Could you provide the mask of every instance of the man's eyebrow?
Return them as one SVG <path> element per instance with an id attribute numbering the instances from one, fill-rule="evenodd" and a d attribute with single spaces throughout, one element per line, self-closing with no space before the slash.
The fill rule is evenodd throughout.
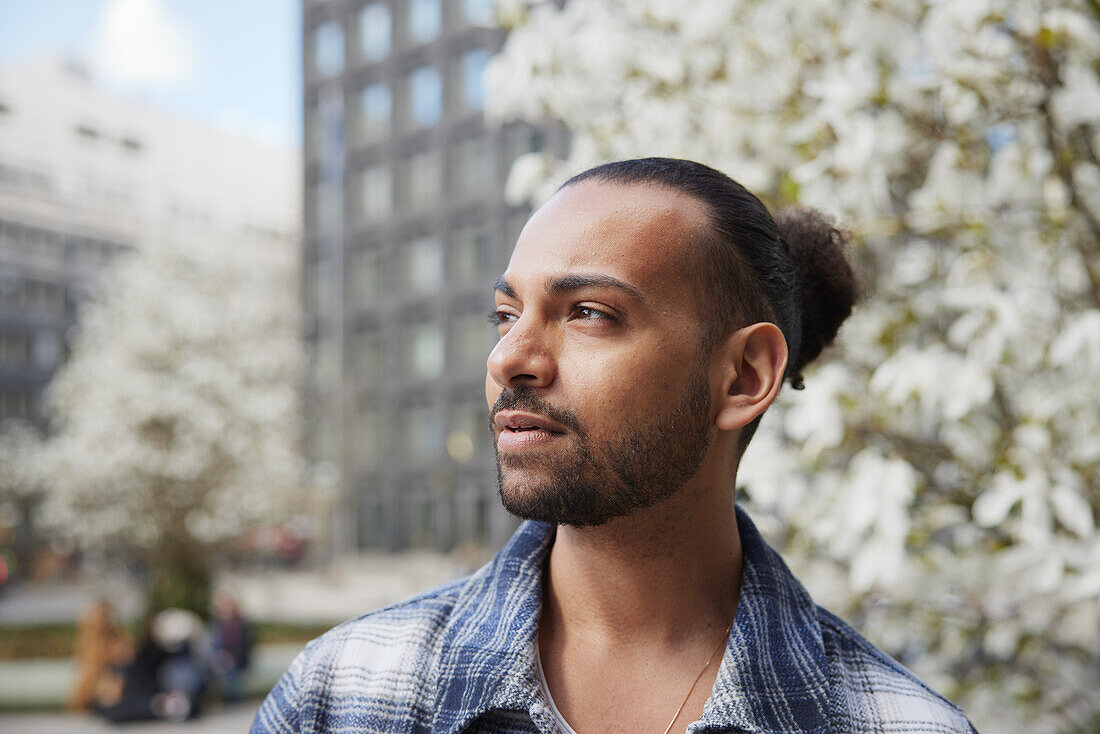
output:
<path id="1" fill-rule="evenodd" d="M 602 288 L 612 288 L 618 290 L 639 301 L 646 302 L 647 298 L 638 288 L 626 282 L 605 274 L 575 274 L 548 279 L 547 291 L 550 295 L 559 296 L 581 289 L 589 287 Z"/>
<path id="2" fill-rule="evenodd" d="M 516 298 L 517 296 L 514 287 L 501 275 L 496 281 L 494 285 L 494 291 L 499 292 L 510 298 Z"/>

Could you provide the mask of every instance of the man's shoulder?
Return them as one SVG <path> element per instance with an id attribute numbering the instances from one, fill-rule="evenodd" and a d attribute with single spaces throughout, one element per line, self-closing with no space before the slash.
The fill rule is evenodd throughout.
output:
<path id="1" fill-rule="evenodd" d="M 329 630 L 306 645 L 304 652 L 316 664 L 339 665 L 360 665 L 370 661 L 378 662 L 378 653 L 385 651 L 391 656 L 396 651 L 406 651 L 410 648 L 430 648 L 445 630 L 456 601 L 467 583 L 468 577 L 450 581 L 399 602 L 349 620 Z M 389 665 L 397 661 L 388 660 Z"/>
<path id="2" fill-rule="evenodd" d="M 974 729 L 962 711 L 832 613 L 818 605 L 818 615 L 829 669 L 830 695 L 834 716 L 840 720 L 831 723 L 840 730 L 849 731 L 937 734 L 971 734 Z"/>
<path id="3" fill-rule="evenodd" d="M 432 660 L 436 658 L 453 610 L 468 580 L 459 578 L 401 602 L 344 622 L 307 644 L 266 699 L 253 724 L 252 732 L 303 732 L 326 731 L 368 721 L 378 731 L 388 730 L 394 716 L 423 723 L 431 719 Z"/>

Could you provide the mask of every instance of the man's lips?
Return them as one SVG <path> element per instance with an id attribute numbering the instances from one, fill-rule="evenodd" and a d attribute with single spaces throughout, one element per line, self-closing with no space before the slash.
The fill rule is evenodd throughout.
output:
<path id="1" fill-rule="evenodd" d="M 497 449 L 515 449 L 528 448 L 549 443 L 565 433 L 565 428 L 545 417 L 536 414 L 513 411 L 500 411 L 494 416 L 493 420 L 497 435 Z"/>
<path id="2" fill-rule="evenodd" d="M 536 431 L 543 431 L 556 434 L 565 433 L 565 428 L 548 418 L 535 414 L 516 411 L 500 411 L 494 416 L 493 421 L 498 430 L 502 432 L 508 431 L 513 432 Z"/>

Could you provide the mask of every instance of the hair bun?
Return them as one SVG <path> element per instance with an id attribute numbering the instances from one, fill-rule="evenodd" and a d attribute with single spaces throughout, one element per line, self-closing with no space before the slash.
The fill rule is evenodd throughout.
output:
<path id="1" fill-rule="evenodd" d="M 801 319 L 800 342 L 787 371 L 792 387 L 802 388 L 802 369 L 817 357 L 825 347 L 832 343 L 842 323 L 849 315 L 859 296 L 857 280 L 846 253 L 848 234 L 835 226 L 832 220 L 817 210 L 801 208 L 788 208 L 778 213 L 775 220 L 782 237 L 790 249 L 799 293 L 799 307 Z"/>

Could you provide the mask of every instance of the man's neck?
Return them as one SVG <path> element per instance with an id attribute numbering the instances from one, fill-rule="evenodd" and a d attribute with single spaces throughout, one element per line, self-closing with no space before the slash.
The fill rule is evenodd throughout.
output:
<path id="1" fill-rule="evenodd" d="M 578 731 L 660 731 L 671 724 L 682 727 L 699 716 L 716 680 L 724 637 L 735 614 L 741 579 L 741 553 L 731 483 L 709 487 L 691 483 L 657 506 L 594 528 L 559 527 L 544 573 L 543 604 L 538 643 L 551 696 L 568 722 Z M 725 491 L 709 491 L 718 486 L 729 486 Z"/>
<path id="2" fill-rule="evenodd" d="M 544 576 L 544 621 L 597 644 L 613 645 L 620 642 L 683 645 L 693 636 L 713 638 L 712 631 L 726 629 L 735 613 L 741 572 L 741 551 L 731 490 L 718 491 L 690 485 L 658 505 L 594 528 L 559 527 Z"/>

